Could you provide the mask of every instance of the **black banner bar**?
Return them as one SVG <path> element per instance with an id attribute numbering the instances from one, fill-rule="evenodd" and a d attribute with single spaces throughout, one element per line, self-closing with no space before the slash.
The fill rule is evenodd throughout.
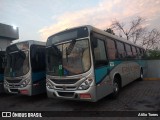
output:
<path id="1" fill-rule="evenodd" d="M 1 117 L 160 117 L 160 111 L 1 111 Z"/>

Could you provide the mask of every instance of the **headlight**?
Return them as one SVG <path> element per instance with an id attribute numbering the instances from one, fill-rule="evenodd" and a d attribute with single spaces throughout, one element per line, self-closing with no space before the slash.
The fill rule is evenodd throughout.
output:
<path id="1" fill-rule="evenodd" d="M 47 79 L 46 80 L 46 87 L 50 89 L 53 89 L 54 87 L 51 82 Z"/>
<path id="2" fill-rule="evenodd" d="M 4 80 L 4 86 L 7 87 L 10 85 Z"/>
<path id="3" fill-rule="evenodd" d="M 84 90 L 88 89 L 93 81 L 93 79 L 89 78 L 87 79 L 79 86 L 78 90 Z"/>
<path id="4" fill-rule="evenodd" d="M 30 81 L 30 79 L 28 78 L 22 81 L 24 82 L 21 83 L 21 87 L 26 87 Z"/>

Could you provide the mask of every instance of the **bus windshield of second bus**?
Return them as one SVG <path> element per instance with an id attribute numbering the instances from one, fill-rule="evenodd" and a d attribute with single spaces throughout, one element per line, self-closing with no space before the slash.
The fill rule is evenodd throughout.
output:
<path id="1" fill-rule="evenodd" d="M 59 76 L 69 76 L 74 75 L 81 74 L 89 70 L 89 69 L 91 65 L 90 55 L 89 46 L 89 39 L 87 38 L 88 32 L 86 28 L 84 27 L 82 28 L 77 29 L 74 31 L 69 31 L 62 33 L 59 35 L 52 36 L 50 39 L 50 41 L 47 48 L 47 73 L 48 75 Z M 83 35 L 81 34 L 82 32 L 80 31 L 86 31 Z M 60 42 L 60 43 L 58 44 L 56 44 L 56 40 Z M 55 44 L 52 43 L 55 42 Z M 63 41 L 61 42 L 59 41 Z"/>
<path id="2" fill-rule="evenodd" d="M 27 48 L 28 44 L 26 42 L 25 44 L 23 43 L 24 44 L 18 43 L 20 44 L 16 44 L 9 46 L 11 47 L 8 47 L 6 51 L 7 57 L 7 64 L 5 69 L 5 73 L 6 77 L 15 77 L 22 76 L 28 73 L 29 71 L 29 57 L 28 46 Z"/>
<path id="3" fill-rule="evenodd" d="M 6 52 L 7 56 L 6 54 L 7 63 L 5 67 L 4 78 L 4 89 L 6 93 L 17 94 L 27 95 L 30 96 L 38 94 L 44 93 L 46 88 L 45 87 L 45 43 L 43 42 L 32 40 L 28 40 L 26 41 L 15 43 L 7 47 Z"/>

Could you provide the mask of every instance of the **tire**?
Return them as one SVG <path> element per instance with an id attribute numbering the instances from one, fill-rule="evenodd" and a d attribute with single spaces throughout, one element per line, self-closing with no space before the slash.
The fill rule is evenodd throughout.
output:
<path id="1" fill-rule="evenodd" d="M 120 83 L 118 78 L 114 78 L 113 85 L 113 93 L 111 95 L 112 98 L 114 99 L 118 97 L 120 90 Z"/>

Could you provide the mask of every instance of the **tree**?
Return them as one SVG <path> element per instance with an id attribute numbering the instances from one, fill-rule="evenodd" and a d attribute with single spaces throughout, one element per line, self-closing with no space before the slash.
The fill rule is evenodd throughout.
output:
<path id="1" fill-rule="evenodd" d="M 104 31 L 109 33 L 115 35 L 114 31 L 110 28 L 108 28 L 105 30 Z"/>
<path id="2" fill-rule="evenodd" d="M 136 37 L 134 35 L 136 35 L 138 39 L 138 36 L 140 36 L 140 32 L 143 32 L 144 31 L 144 27 L 143 29 L 142 25 L 144 21 L 145 20 L 141 17 L 138 17 L 136 18 L 132 20 L 131 19 L 130 25 L 125 24 L 127 23 L 121 22 L 120 22 L 117 20 L 112 21 L 111 28 L 119 31 L 120 33 L 121 31 L 128 41 L 131 37 L 134 37 L 132 36 Z"/>
<path id="3" fill-rule="evenodd" d="M 157 29 L 153 29 L 150 31 L 145 33 L 143 36 L 141 43 L 142 46 L 146 48 L 146 50 L 151 49 L 153 49 L 154 50 L 159 48 L 160 38 L 160 33 Z"/>
<path id="4" fill-rule="evenodd" d="M 149 50 L 148 49 L 146 58 L 153 59 L 160 59 L 160 50 L 156 49 L 154 50 Z"/>
<path id="5" fill-rule="evenodd" d="M 117 20 L 112 21 L 111 28 L 114 30 L 118 31 L 120 36 L 126 37 L 126 39 L 134 43 L 135 44 L 137 44 L 146 48 L 147 49 L 156 49 L 154 48 L 158 47 L 158 43 L 160 43 L 160 33 L 157 29 L 153 29 L 150 31 L 148 31 L 144 24 L 145 23 L 145 19 L 141 17 L 137 17 L 133 19 L 127 24 L 123 22 L 120 22 Z"/>

